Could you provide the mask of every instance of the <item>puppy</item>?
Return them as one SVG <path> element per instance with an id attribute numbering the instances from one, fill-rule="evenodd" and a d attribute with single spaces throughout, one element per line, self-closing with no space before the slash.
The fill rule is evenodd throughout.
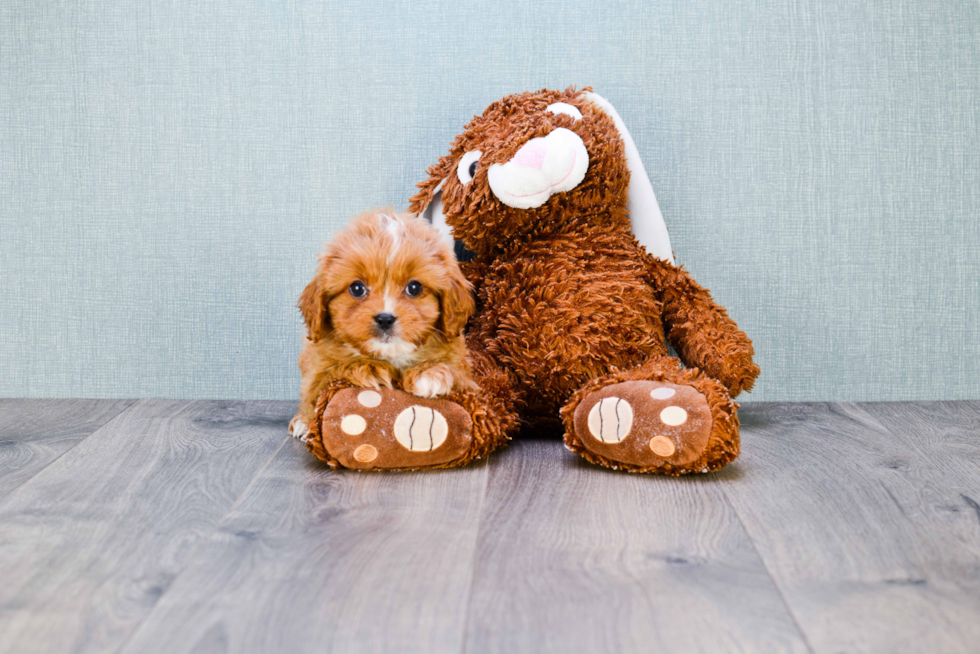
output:
<path id="1" fill-rule="evenodd" d="M 460 271 L 454 253 L 433 228 L 414 216 L 375 211 L 361 215 L 335 237 L 320 257 L 317 273 L 301 295 L 298 305 L 306 322 L 307 334 L 299 360 L 301 387 L 299 411 L 288 427 L 293 436 L 304 439 L 315 417 L 315 405 L 323 390 L 334 380 L 344 380 L 357 387 L 398 388 L 422 397 L 438 397 L 458 387 L 473 388 L 462 331 L 475 308 L 470 285 Z"/>

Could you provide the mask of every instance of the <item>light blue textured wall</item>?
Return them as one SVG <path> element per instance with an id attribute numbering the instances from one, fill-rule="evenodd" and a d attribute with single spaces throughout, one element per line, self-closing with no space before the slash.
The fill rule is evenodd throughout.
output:
<path id="1" fill-rule="evenodd" d="M 2 0 L 0 15 L 0 396 L 294 397 L 301 322 L 293 303 L 312 272 L 319 245 L 353 213 L 378 204 L 402 205 L 466 120 L 505 93 L 589 83 L 614 103 L 633 133 L 662 203 L 678 257 L 754 337 L 763 374 L 751 400 L 980 398 L 980 5 L 974 0 L 897 0 L 886 2 L 827 0 L 683 0 L 629 4 L 607 1 L 339 3 L 307 0 L 107 1 Z"/>

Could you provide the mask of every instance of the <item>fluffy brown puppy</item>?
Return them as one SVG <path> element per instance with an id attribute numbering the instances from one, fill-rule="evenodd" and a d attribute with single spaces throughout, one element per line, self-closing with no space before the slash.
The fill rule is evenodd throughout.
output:
<path id="1" fill-rule="evenodd" d="M 675 474 L 712 471 L 734 459 L 739 453 L 737 406 L 730 398 L 751 388 L 760 370 L 752 361 L 752 343 L 716 302 L 669 255 L 653 256 L 635 240 L 629 213 L 631 169 L 614 110 L 588 91 L 565 90 L 517 94 L 499 100 L 470 122 L 435 166 L 410 205 L 419 214 L 437 203 L 453 237 L 475 255 L 463 269 L 477 290 L 477 311 L 467 335 L 478 380 L 509 434 L 519 422 L 542 425 L 562 417 L 567 447 L 593 462 L 630 471 Z M 674 346 L 681 360 L 670 356 L 665 340 Z"/>
<path id="2" fill-rule="evenodd" d="M 316 415 L 316 403 L 325 389 L 338 383 L 371 389 L 397 388 L 427 399 L 442 396 L 456 389 L 472 387 L 461 331 L 475 308 L 468 283 L 461 273 L 452 250 L 429 225 L 413 216 L 374 211 L 361 215 L 335 237 L 322 254 L 316 274 L 298 301 L 308 329 L 299 364 L 302 379 L 299 411 L 288 428 L 294 436 L 305 438 Z"/>

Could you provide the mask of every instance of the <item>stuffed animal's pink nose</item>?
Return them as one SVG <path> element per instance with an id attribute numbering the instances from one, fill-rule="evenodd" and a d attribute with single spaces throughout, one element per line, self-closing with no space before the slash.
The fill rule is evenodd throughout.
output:
<path id="1" fill-rule="evenodd" d="M 537 138 L 531 140 L 521 147 L 512 159 L 513 162 L 522 167 L 536 169 L 541 169 L 547 152 L 547 146 L 544 142 L 544 138 Z"/>

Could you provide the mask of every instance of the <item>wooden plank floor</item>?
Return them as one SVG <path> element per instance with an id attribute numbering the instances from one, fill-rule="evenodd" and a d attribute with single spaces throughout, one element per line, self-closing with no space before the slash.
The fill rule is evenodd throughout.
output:
<path id="1" fill-rule="evenodd" d="M 523 440 L 467 469 L 401 474 L 334 472 L 321 465 L 284 434 L 292 402 L 218 402 L 4 400 L 0 402 L 0 653 L 43 652 L 647 652 L 980 652 L 980 402 L 865 404 L 747 404 L 742 408 L 743 456 L 718 474 L 679 479 L 628 475 L 590 466 L 551 440 Z"/>

